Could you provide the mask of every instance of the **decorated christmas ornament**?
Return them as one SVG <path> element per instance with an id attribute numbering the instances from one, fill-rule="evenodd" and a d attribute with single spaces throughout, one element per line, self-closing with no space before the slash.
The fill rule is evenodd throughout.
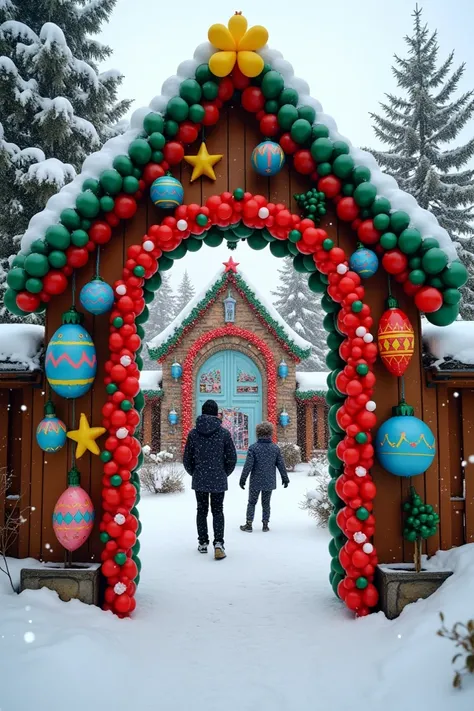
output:
<path id="1" fill-rule="evenodd" d="M 280 171 L 284 164 L 285 160 L 285 155 L 283 150 L 279 144 L 272 141 L 264 141 L 256 146 L 253 150 L 251 156 L 251 164 L 254 170 L 260 175 L 268 177 L 274 176 Z"/>
<path id="2" fill-rule="evenodd" d="M 288 376 L 289 370 L 288 366 L 284 360 L 282 360 L 279 365 L 278 368 L 278 374 L 280 378 L 284 379 Z"/>
<path id="3" fill-rule="evenodd" d="M 351 270 L 355 272 L 363 278 L 368 278 L 374 275 L 378 268 L 379 262 L 375 252 L 367 248 L 360 246 L 350 257 L 349 263 Z"/>
<path id="4" fill-rule="evenodd" d="M 76 454 L 76 458 L 80 458 L 88 449 L 93 454 L 98 455 L 100 454 L 100 450 L 95 440 L 107 431 L 102 427 L 90 427 L 86 415 L 81 412 L 80 419 L 79 429 L 67 432 L 67 437 L 77 443 Z"/>
<path id="5" fill-rule="evenodd" d="M 91 337 L 81 324 L 83 319 L 82 315 L 73 307 L 63 314 L 63 324 L 53 335 L 47 347 L 45 359 L 45 373 L 52 390 L 61 396 L 70 399 L 77 398 L 85 394 L 91 387 L 95 377 L 97 367 L 97 363 L 95 347 Z"/>
<path id="6" fill-rule="evenodd" d="M 290 422 L 290 418 L 288 413 L 284 410 L 280 413 L 279 420 L 280 424 L 283 428 L 288 426 Z"/>
<path id="7" fill-rule="evenodd" d="M 389 372 L 396 376 L 401 376 L 406 371 L 414 352 L 414 330 L 406 314 L 399 308 L 396 299 L 390 296 L 387 302 L 387 309 L 382 315 L 379 322 L 378 331 L 378 343 L 380 355 L 382 361 Z"/>
<path id="8" fill-rule="evenodd" d="M 174 408 L 169 412 L 168 416 L 168 420 L 171 425 L 174 426 L 178 424 L 179 418 L 178 414 Z"/>
<path id="9" fill-rule="evenodd" d="M 181 377 L 182 373 L 182 366 L 178 362 L 174 362 L 171 367 L 171 374 L 173 379 L 177 380 Z"/>
<path id="10" fill-rule="evenodd" d="M 80 292 L 80 302 L 84 309 L 94 315 L 100 315 L 110 311 L 114 300 L 114 296 L 113 289 L 103 280 L 98 276 L 91 281 L 84 285 Z"/>
<path id="11" fill-rule="evenodd" d="M 183 203 L 184 193 L 183 187 L 179 180 L 171 176 L 163 176 L 156 179 L 152 184 L 150 188 L 150 196 L 154 204 L 162 209 L 167 210 L 175 209 Z"/>
<path id="12" fill-rule="evenodd" d="M 63 421 L 59 419 L 56 415 L 53 403 L 49 401 L 45 404 L 44 411 L 44 417 L 38 425 L 36 432 L 36 439 L 39 447 L 44 451 L 50 453 L 56 452 L 62 448 L 66 442 L 66 426 Z"/>
<path id="13" fill-rule="evenodd" d="M 215 181 L 216 177 L 213 166 L 222 159 L 223 155 L 221 154 L 209 155 L 205 142 L 203 142 L 196 156 L 184 156 L 184 160 L 193 167 L 193 170 L 190 182 L 194 181 L 198 178 L 204 175 Z"/>
<path id="14" fill-rule="evenodd" d="M 435 438 L 429 427 L 421 420 L 413 416 L 414 409 L 402 401 L 399 405 L 393 409 L 394 416 L 383 423 L 377 432 L 375 438 L 375 451 L 380 464 L 389 472 L 398 476 L 407 477 L 415 476 L 424 473 L 430 466 L 434 458 L 436 449 Z"/>
<path id="15" fill-rule="evenodd" d="M 215 24 L 210 27 L 208 33 L 209 42 L 220 51 L 212 55 L 209 61 L 209 68 L 216 77 L 225 77 L 229 75 L 237 64 L 240 71 L 245 77 L 256 77 L 261 73 L 264 67 L 263 58 L 255 52 L 264 47 L 268 40 L 268 32 L 264 27 L 256 25 L 247 30 L 248 24 L 246 18 L 240 13 L 236 12 L 229 20 L 227 27 L 221 24 Z"/>
<path id="16" fill-rule="evenodd" d="M 86 491 L 80 487 L 80 473 L 74 466 L 68 474 L 68 487 L 59 498 L 54 509 L 52 520 L 55 534 L 60 544 L 69 552 L 73 552 L 83 545 L 92 531 L 94 520 L 94 509 L 90 498 Z"/>

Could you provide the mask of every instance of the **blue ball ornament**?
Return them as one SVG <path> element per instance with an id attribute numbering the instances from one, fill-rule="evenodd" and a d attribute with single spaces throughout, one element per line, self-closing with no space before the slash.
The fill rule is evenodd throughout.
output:
<path id="1" fill-rule="evenodd" d="M 256 146 L 252 151 L 251 162 L 253 169 L 260 175 L 268 177 L 276 175 L 281 169 L 285 162 L 285 155 L 283 150 L 278 143 L 271 141 L 264 141 Z"/>
<path id="2" fill-rule="evenodd" d="M 379 261 L 377 256 L 374 251 L 366 248 L 359 248 L 350 257 L 349 263 L 351 270 L 355 272 L 363 278 L 369 278 L 375 274 L 379 265 Z"/>
<path id="3" fill-rule="evenodd" d="M 100 278 L 96 278 L 84 285 L 80 293 L 80 302 L 84 309 L 94 315 L 100 315 L 110 311 L 114 301 L 114 293 L 112 287 Z"/>
<path id="4" fill-rule="evenodd" d="M 163 176 L 156 179 L 152 184 L 150 190 L 150 195 L 153 202 L 156 206 L 166 210 L 175 208 L 179 206 L 183 203 L 184 195 L 184 190 L 181 182 L 172 176 Z"/>
<path id="5" fill-rule="evenodd" d="M 97 366 L 96 350 L 90 334 L 77 322 L 71 323 L 64 323 L 54 334 L 47 347 L 45 358 L 45 373 L 52 390 L 62 397 L 70 399 L 81 397 L 91 388 L 96 374 Z M 76 312 L 74 317 L 80 316 Z"/>
<path id="6" fill-rule="evenodd" d="M 375 438 L 375 451 L 380 464 L 389 472 L 397 476 L 406 477 L 416 476 L 425 472 L 431 464 L 435 456 L 436 450 L 435 438 L 428 425 L 418 418 L 404 415 L 392 417 L 383 423 L 377 432 Z"/>
<path id="7" fill-rule="evenodd" d="M 40 422 L 36 430 L 36 439 L 39 447 L 44 451 L 50 453 L 56 452 L 62 448 L 66 442 L 67 436 L 67 429 L 65 423 L 57 417 L 54 408 L 53 403 L 49 401 L 45 406 L 45 413 L 44 417 Z"/>

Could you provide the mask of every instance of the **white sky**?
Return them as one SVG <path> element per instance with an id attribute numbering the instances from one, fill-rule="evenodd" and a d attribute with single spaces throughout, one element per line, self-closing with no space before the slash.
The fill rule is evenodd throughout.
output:
<path id="1" fill-rule="evenodd" d="M 208 27 L 217 21 L 225 24 L 235 10 L 242 10 L 250 25 L 262 24 L 269 30 L 269 46 L 280 50 L 293 67 L 296 75 L 309 82 L 312 95 L 321 102 L 326 112 L 334 117 L 341 133 L 358 146 L 376 146 L 368 113 L 378 111 L 378 103 L 386 92 L 398 92 L 391 71 L 394 53 L 406 56 L 405 35 L 412 32 L 413 0 L 397 0 L 388 4 L 385 0 L 332 0 L 328 2 L 303 2 L 290 3 L 286 0 L 253 0 L 245 6 L 221 0 L 162 2 L 150 0 L 118 0 L 114 13 L 99 39 L 113 47 L 114 53 L 103 68 L 118 67 L 125 76 L 120 96 L 134 99 L 133 109 L 148 105 L 153 96 L 161 93 L 162 82 L 175 73 L 181 61 L 191 58 L 197 45 L 206 40 Z M 458 89 L 466 92 L 474 87 L 474 45 L 472 37 L 474 14 L 474 0 L 426 0 L 422 5 L 424 19 L 431 30 L 438 29 L 441 61 L 455 48 L 455 64 L 465 62 L 468 67 Z M 172 271 L 175 286 L 186 267 L 197 289 L 202 288 L 230 252 L 225 246 L 213 249 L 205 247 L 177 262 Z M 269 250 L 255 252 L 242 243 L 232 254 L 242 265 L 249 277 L 266 293 L 276 286 L 279 260 L 270 258 Z M 460 138 L 465 140 L 474 134 L 473 121 Z"/>

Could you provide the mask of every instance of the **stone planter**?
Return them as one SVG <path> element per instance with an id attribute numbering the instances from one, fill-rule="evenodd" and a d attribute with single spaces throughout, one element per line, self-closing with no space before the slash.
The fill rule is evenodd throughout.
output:
<path id="1" fill-rule="evenodd" d="M 425 599 L 432 595 L 453 572 L 447 571 L 422 570 L 416 573 L 413 564 L 395 564 L 393 565 L 379 565 L 376 570 L 375 583 L 379 593 L 379 609 L 383 611 L 388 619 L 393 619 L 399 616 L 405 606 L 420 599 Z"/>
<path id="2" fill-rule="evenodd" d="M 20 591 L 27 590 L 36 590 L 46 587 L 57 592 L 61 600 L 66 602 L 72 599 L 77 599 L 86 604 L 99 605 L 100 569 L 100 564 L 76 564 L 72 567 L 66 568 L 60 564 L 49 563 L 37 568 L 25 568 L 21 570 Z"/>

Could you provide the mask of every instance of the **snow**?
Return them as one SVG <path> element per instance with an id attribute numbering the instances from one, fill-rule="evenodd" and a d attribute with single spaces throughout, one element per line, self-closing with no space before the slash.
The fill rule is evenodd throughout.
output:
<path id="1" fill-rule="evenodd" d="M 301 372 L 297 371 L 296 374 L 297 390 L 301 392 L 316 391 L 322 391 L 326 392 L 328 389 L 327 378 L 329 374 L 328 372 Z"/>
<path id="2" fill-rule="evenodd" d="M 36 370 L 40 368 L 40 356 L 43 350 L 44 338 L 44 327 L 39 325 L 27 324 L 20 323 L 18 324 L 0 324 L 0 362 L 20 365 L 29 370 Z"/>
<path id="3" fill-rule="evenodd" d="M 441 362 L 448 357 L 467 365 L 474 365 L 474 321 L 457 321 L 445 327 L 440 327 L 424 322 L 422 332 L 424 345 L 428 352 Z"/>
<path id="4" fill-rule="evenodd" d="M 155 370 L 147 370 L 141 371 L 139 380 L 140 384 L 141 391 L 155 391 L 161 389 L 162 379 L 162 370 L 163 369 L 159 368 Z"/>
<path id="5" fill-rule="evenodd" d="M 311 711 L 315 709 L 381 711 L 428 709 L 432 711 L 473 711 L 474 679 L 465 678 L 461 692 L 451 689 L 453 644 L 435 635 L 440 626 L 439 611 L 443 610 L 448 625 L 471 618 L 474 593 L 474 544 L 437 555 L 435 561 L 456 571 L 430 599 L 408 606 L 398 620 L 389 621 L 380 613 L 356 621 L 334 596 L 328 584 L 328 533 L 298 507 L 308 487 L 307 467 L 299 467 L 286 491 L 279 487 L 272 498 L 273 510 L 270 533 L 264 535 L 256 524 L 252 534 L 242 534 L 237 527 L 244 521 L 247 495 L 238 488 L 238 471 L 230 477 L 230 489 L 225 499 L 227 560 L 218 562 L 196 552 L 195 501 L 186 476 L 186 493 L 175 495 L 143 495 L 140 506 L 143 529 L 140 554 L 143 565 L 134 619 L 124 621 L 78 602 L 62 603 L 54 592 L 45 588 L 16 595 L 9 590 L 6 577 L 0 574 L 0 706 L 6 710 L 34 708 L 43 711 L 83 711 L 86 699 L 94 699 L 95 708 L 129 711 L 132 695 L 134 708 L 149 711 L 159 708 L 183 711 Z M 21 564 L 13 560 L 13 577 L 18 582 Z M 29 568 L 32 560 L 22 561 Z"/>
<path id="6" fill-rule="evenodd" d="M 60 188 L 72 180 L 76 175 L 74 167 L 70 164 L 64 163 L 54 157 L 34 164 L 29 167 L 27 175 L 22 179 L 26 181 L 35 181 L 39 183 L 44 183 L 53 184 Z M 31 152 L 35 149 L 27 149 Z"/>
<path id="7" fill-rule="evenodd" d="M 38 37 L 34 31 L 27 25 L 18 21 L 9 20 L 0 25 L 0 36 L 7 34 L 18 40 L 26 40 L 32 42 L 38 42 Z"/>

